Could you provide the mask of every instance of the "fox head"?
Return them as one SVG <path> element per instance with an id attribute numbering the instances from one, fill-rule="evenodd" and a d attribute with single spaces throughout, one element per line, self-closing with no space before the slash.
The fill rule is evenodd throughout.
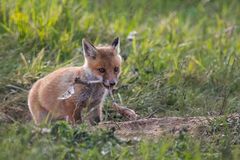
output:
<path id="1" fill-rule="evenodd" d="M 91 43 L 85 39 L 82 40 L 82 43 L 85 60 L 85 65 L 83 66 L 89 70 L 90 74 L 103 81 L 103 86 L 107 88 L 111 88 L 117 84 L 121 69 L 121 63 L 122 59 L 120 55 L 120 40 L 117 36 L 117 38 L 115 38 L 111 45 L 102 47 L 96 47 Z"/>

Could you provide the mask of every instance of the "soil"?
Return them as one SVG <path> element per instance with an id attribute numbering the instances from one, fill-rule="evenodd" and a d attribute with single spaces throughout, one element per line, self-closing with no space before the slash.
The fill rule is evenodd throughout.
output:
<path id="1" fill-rule="evenodd" d="M 114 129 L 115 131 L 115 136 L 121 139 L 126 140 L 134 139 L 149 138 L 154 138 L 159 137 L 165 135 L 176 135 L 180 133 L 181 132 L 187 132 L 195 137 L 205 131 L 206 127 L 216 119 L 221 117 L 215 117 L 211 116 L 212 117 L 171 117 L 157 118 L 141 119 L 133 121 L 117 122 L 101 122 L 99 125 L 100 128 L 109 129 Z M 240 114 L 236 112 L 236 114 L 229 115 L 227 118 L 228 121 L 235 120 L 240 120 Z"/>

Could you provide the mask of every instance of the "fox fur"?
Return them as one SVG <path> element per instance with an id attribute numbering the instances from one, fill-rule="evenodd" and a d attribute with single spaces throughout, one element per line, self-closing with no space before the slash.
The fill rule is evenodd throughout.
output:
<path id="1" fill-rule="evenodd" d="M 116 38 L 111 45 L 107 46 L 100 47 L 96 47 L 88 41 L 84 39 L 82 40 L 82 44 L 85 60 L 84 65 L 79 67 L 71 67 L 61 68 L 51 73 L 35 82 L 31 89 L 29 93 L 28 100 L 28 106 L 35 124 L 40 124 L 43 122 L 51 120 L 64 119 L 72 123 L 78 122 L 83 122 L 82 115 L 82 110 L 87 107 L 88 114 L 87 119 L 88 117 L 89 122 L 93 125 L 103 120 L 102 111 L 103 103 L 108 90 L 109 89 L 116 85 L 120 74 L 121 63 L 122 61 L 120 54 L 120 42 L 119 38 Z M 83 85 L 85 84 L 75 84 L 74 87 L 75 92 L 70 98 L 61 100 L 57 98 L 62 95 L 74 81 L 78 76 L 83 80 L 87 81 L 96 80 L 101 80 L 103 83 Z"/>

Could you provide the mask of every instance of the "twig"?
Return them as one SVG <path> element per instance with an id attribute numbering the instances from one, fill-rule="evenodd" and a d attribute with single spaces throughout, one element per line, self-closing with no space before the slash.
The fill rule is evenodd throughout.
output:
<path id="1" fill-rule="evenodd" d="M 109 90 L 108 88 L 109 94 L 112 100 L 112 102 L 115 102 L 115 99 L 113 95 L 112 89 L 109 88 Z"/>
<path id="2" fill-rule="evenodd" d="M 12 122 L 16 122 L 16 120 L 14 118 L 7 114 L 2 112 L 0 112 L 0 117 L 4 117 L 2 118 L 7 121 L 10 120 Z"/>
<path id="3" fill-rule="evenodd" d="M 150 118 L 159 111 L 162 110 L 166 110 L 160 107 L 154 111 L 144 118 Z"/>
<path id="4" fill-rule="evenodd" d="M 113 123 L 119 128 L 117 129 L 121 129 L 120 124 L 119 126 L 118 122 L 113 121 Z"/>
<path id="5" fill-rule="evenodd" d="M 14 85 L 8 84 L 10 85 L 6 85 L 7 87 L 12 88 L 26 92 L 29 92 L 25 89 Z"/>

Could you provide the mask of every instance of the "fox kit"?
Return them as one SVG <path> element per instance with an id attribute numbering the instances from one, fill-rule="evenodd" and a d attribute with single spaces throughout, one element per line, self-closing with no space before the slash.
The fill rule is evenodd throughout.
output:
<path id="1" fill-rule="evenodd" d="M 32 116 L 35 123 L 38 124 L 46 120 L 53 119 L 60 119 L 64 118 L 69 121 L 73 123 L 77 121 L 82 122 L 82 109 L 87 107 L 88 113 L 88 120 L 92 125 L 97 123 L 102 120 L 102 112 L 103 102 L 107 91 L 115 86 L 118 80 L 120 73 L 121 62 L 122 60 L 120 54 L 120 42 L 119 38 L 115 38 L 111 45 L 107 46 L 100 47 L 96 47 L 88 41 L 84 39 L 82 40 L 82 44 L 85 60 L 84 65 L 79 67 L 73 67 L 61 68 L 51 73 L 45 77 L 37 81 L 32 87 L 29 93 L 28 100 L 28 105 Z M 74 85 L 74 92 L 72 96 L 66 99 L 58 99 L 69 87 L 74 81 L 77 77 L 85 81 L 99 81 L 102 83 L 89 84 L 85 85 L 80 83 Z"/>

